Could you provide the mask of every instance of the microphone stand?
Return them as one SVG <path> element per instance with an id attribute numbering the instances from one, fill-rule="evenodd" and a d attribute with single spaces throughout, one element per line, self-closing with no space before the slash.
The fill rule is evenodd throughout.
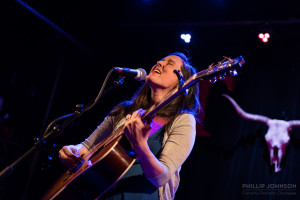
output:
<path id="1" fill-rule="evenodd" d="M 58 118 L 54 120 L 49 124 L 44 133 L 44 136 L 39 140 L 38 138 L 33 147 L 32 147 L 14 162 L 3 169 L 0 173 L 0 179 L 1 183 L 9 174 L 11 174 L 15 167 L 19 165 L 27 158 L 33 153 L 40 149 L 44 145 L 49 141 L 52 140 L 58 136 L 63 133 L 64 129 L 72 123 L 78 118 L 85 112 L 91 109 L 98 101 L 103 94 L 105 94 L 112 89 L 123 84 L 124 82 L 124 77 L 120 77 L 116 80 L 114 81 L 113 85 L 108 88 L 108 89 L 104 91 L 104 89 L 108 80 L 108 79 L 113 71 L 113 69 L 111 69 L 107 75 L 105 80 L 100 91 L 99 91 L 98 95 L 94 101 L 87 106 L 83 106 L 82 104 L 77 104 L 76 107 L 75 112 Z M 59 123 L 57 123 L 61 121 L 64 120 L 63 122 Z"/>

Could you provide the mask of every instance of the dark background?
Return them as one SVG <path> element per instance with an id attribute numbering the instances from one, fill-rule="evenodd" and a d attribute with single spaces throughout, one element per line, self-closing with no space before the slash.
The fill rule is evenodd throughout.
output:
<path id="1" fill-rule="evenodd" d="M 228 0 L 182 1 L 137 0 L 127 1 L 29 0 L 27 1 L 2 1 L 1 32 L 1 50 L 0 95 L 5 99 L 1 117 L 8 113 L 9 117 L 1 121 L 0 167 L 3 169 L 25 153 L 34 143 L 34 138 L 41 137 L 47 125 L 55 118 L 74 112 L 76 104 L 86 104 L 96 97 L 109 70 L 113 67 L 143 68 L 147 71 L 161 58 L 174 51 L 188 52 L 193 64 L 199 71 L 208 67 L 212 62 L 217 63 L 225 56 L 233 58 L 242 55 L 246 62 L 238 77 L 231 78 L 231 90 L 222 82 L 207 86 L 208 95 L 203 93 L 205 101 L 204 107 L 206 112 L 203 128 L 212 136 L 206 138 L 199 131 L 193 151 L 182 167 L 180 186 L 175 199 L 298 199 L 300 192 L 297 187 L 297 195 L 242 195 L 242 184 L 295 184 L 299 188 L 300 128 L 294 128 L 291 132 L 291 141 L 282 163 L 282 170 L 276 174 L 270 164 L 268 150 L 264 138 L 267 128 L 264 124 L 243 120 L 235 112 L 227 100 L 219 95 L 224 92 L 230 94 L 245 111 L 283 120 L 300 119 L 299 101 L 300 81 L 299 47 L 300 43 L 300 4 L 297 0 L 276 1 L 246 1 Z M 1 182 L 0 199 L 38 199 L 64 169 L 57 159 L 57 152 L 63 145 L 79 143 L 89 135 L 118 102 L 130 98 L 141 83 L 126 77 L 124 85 L 109 92 L 89 111 L 64 131 L 64 133 L 45 145 L 39 152 L 30 156 L 14 169 L 12 173 Z M 268 31 L 272 34 L 268 43 L 262 43 L 257 36 L 260 31 Z M 179 38 L 181 33 L 188 33 L 192 35 L 191 43 L 187 44 Z"/>

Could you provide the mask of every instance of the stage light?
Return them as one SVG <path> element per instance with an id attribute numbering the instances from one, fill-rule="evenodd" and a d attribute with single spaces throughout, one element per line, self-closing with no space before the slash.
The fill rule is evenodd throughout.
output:
<path id="1" fill-rule="evenodd" d="M 269 42 L 268 41 L 268 38 L 264 37 L 263 39 L 262 37 L 262 41 L 265 43 Z"/>
<path id="2" fill-rule="evenodd" d="M 181 39 L 183 39 L 186 43 L 190 43 L 191 37 L 191 35 L 189 34 L 181 34 Z"/>
<path id="3" fill-rule="evenodd" d="M 262 33 L 261 33 L 257 36 L 261 39 L 265 38 L 264 37 L 264 34 Z"/>
<path id="4" fill-rule="evenodd" d="M 269 33 L 265 33 L 264 36 L 265 38 L 269 39 L 270 38 L 270 34 Z"/>
<path id="5" fill-rule="evenodd" d="M 259 36 L 259 40 L 260 39 L 265 43 L 267 43 L 270 37 L 270 34 L 268 33 L 259 33 L 258 38 Z"/>

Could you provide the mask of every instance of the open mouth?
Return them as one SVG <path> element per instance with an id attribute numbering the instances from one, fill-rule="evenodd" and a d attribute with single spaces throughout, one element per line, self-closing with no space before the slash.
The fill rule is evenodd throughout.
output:
<path id="1" fill-rule="evenodd" d="M 156 69 L 155 69 L 154 72 L 160 74 L 162 73 L 158 70 Z"/>
<path id="2" fill-rule="evenodd" d="M 158 67 L 157 67 L 152 71 L 158 74 L 161 74 L 162 73 Z"/>

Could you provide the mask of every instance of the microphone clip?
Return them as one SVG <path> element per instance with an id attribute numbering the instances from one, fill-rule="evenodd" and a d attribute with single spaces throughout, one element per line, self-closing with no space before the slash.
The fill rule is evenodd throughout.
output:
<path id="1" fill-rule="evenodd" d="M 173 70 L 173 71 L 177 76 L 179 81 L 179 85 L 178 90 L 180 90 L 183 85 L 185 81 L 185 79 L 181 71 L 176 69 Z M 184 92 L 185 97 L 188 93 L 188 89 L 187 88 Z"/>
<path id="2" fill-rule="evenodd" d="M 176 69 L 174 69 L 173 72 L 177 75 L 179 82 L 179 88 L 177 89 L 180 89 L 184 83 L 185 81 L 185 80 L 181 71 Z"/>

